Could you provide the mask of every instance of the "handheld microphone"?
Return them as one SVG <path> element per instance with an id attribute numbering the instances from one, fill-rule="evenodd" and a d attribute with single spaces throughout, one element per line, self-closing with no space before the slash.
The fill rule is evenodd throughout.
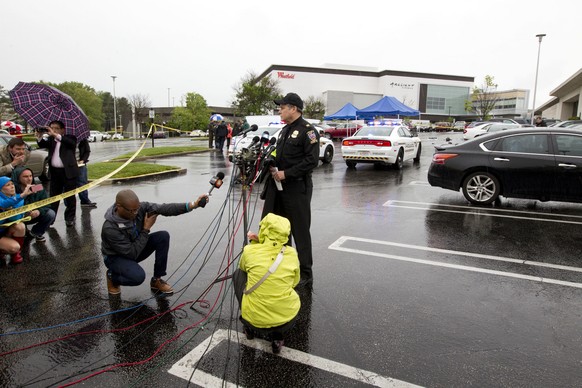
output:
<path id="1" fill-rule="evenodd" d="M 211 186 L 211 187 L 207 195 L 210 196 L 213 189 L 216 188 L 218 189 L 222 186 L 225 175 L 223 172 L 218 172 L 214 178 L 213 176 L 209 182 Z M 202 198 L 197 205 L 204 208 L 206 204 L 206 198 Z"/>
<path id="2" fill-rule="evenodd" d="M 269 133 L 268 131 L 264 131 L 261 136 L 260 143 L 261 141 L 261 144 L 269 143 Z"/>

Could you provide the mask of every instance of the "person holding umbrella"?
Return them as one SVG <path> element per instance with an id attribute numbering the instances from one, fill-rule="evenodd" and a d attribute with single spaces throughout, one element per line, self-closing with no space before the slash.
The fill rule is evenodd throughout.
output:
<path id="1" fill-rule="evenodd" d="M 49 170 L 51 177 L 49 188 L 51 196 L 56 196 L 68 191 L 76 189 L 79 170 L 75 154 L 77 139 L 74 135 L 65 135 L 65 124 L 61 121 L 55 120 L 50 122 L 46 132 L 37 131 L 36 135 L 39 148 L 48 148 Z M 74 226 L 76 215 L 76 200 L 75 196 L 70 196 L 64 199 L 66 208 L 64 216 L 67 228 Z M 58 211 L 59 202 L 55 202 L 51 205 L 56 215 Z"/>

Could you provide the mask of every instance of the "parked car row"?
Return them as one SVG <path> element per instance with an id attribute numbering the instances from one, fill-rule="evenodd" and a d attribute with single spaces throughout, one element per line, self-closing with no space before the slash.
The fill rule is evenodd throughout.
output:
<path id="1" fill-rule="evenodd" d="M 123 135 L 120 133 L 110 134 L 105 132 L 95 131 L 90 131 L 89 137 L 87 138 L 89 142 L 101 142 L 107 140 L 119 140 L 124 139 Z"/>

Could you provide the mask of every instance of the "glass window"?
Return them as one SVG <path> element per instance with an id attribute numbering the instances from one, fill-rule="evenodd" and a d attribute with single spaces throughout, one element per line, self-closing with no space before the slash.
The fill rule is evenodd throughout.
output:
<path id="1" fill-rule="evenodd" d="M 557 151 L 557 155 L 578 156 L 582 156 L 582 136 L 566 135 L 556 135 Z"/>
<path id="2" fill-rule="evenodd" d="M 446 99 L 445 98 L 435 97 L 427 97 L 427 109 L 444 110 L 445 108 L 445 103 Z"/>
<path id="3" fill-rule="evenodd" d="M 546 134 L 525 134 L 523 135 L 510 136 L 502 139 L 497 146 L 498 151 L 525 153 L 539 153 L 537 154 L 549 153 L 548 138 Z"/>
<path id="4" fill-rule="evenodd" d="M 393 127 L 370 127 L 366 126 L 368 127 L 363 127 L 357 132 L 357 136 L 388 136 L 392 133 Z"/>

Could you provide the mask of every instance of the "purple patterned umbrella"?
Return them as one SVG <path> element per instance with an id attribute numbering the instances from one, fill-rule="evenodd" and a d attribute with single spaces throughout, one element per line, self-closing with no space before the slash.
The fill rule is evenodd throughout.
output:
<path id="1" fill-rule="evenodd" d="M 15 111 L 34 127 L 44 127 L 54 120 L 61 120 L 65 125 L 66 133 L 72 135 L 76 136 L 78 141 L 88 138 L 90 132 L 88 119 L 81 108 L 77 105 L 71 97 L 57 89 L 47 85 L 21 82 L 19 82 L 13 90 L 9 91 L 9 95 L 12 100 Z"/>

